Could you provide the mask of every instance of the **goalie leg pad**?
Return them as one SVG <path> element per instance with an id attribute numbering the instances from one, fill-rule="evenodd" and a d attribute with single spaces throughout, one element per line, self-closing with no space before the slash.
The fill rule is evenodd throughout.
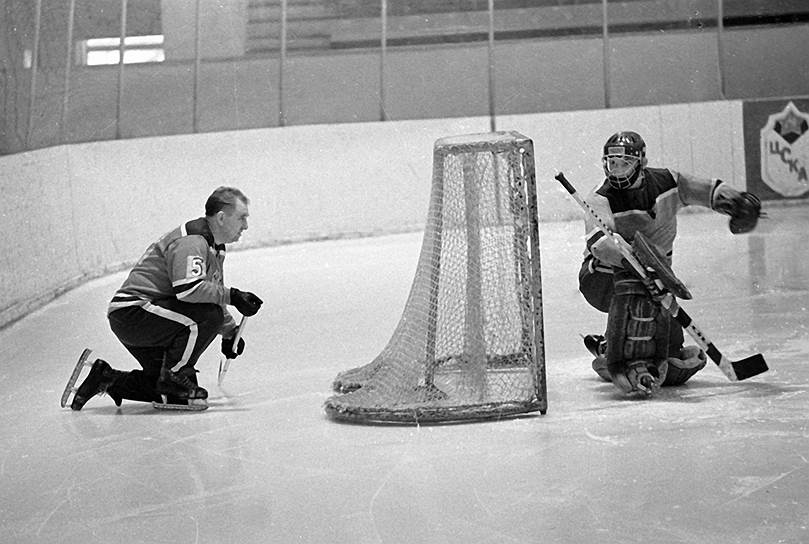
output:
<path id="1" fill-rule="evenodd" d="M 616 271 L 615 276 L 614 295 L 609 311 L 607 323 L 607 349 L 606 354 L 608 369 L 614 383 L 621 389 L 627 392 L 640 391 L 650 393 L 665 380 L 666 364 L 669 349 L 668 326 L 668 317 L 652 299 L 641 281 L 626 271 Z"/>
<path id="2" fill-rule="evenodd" d="M 683 384 L 706 365 L 707 358 L 705 352 L 696 346 L 686 346 L 680 352 L 679 357 L 671 357 L 667 358 L 668 370 L 662 386 L 677 386 Z"/>
<path id="3" fill-rule="evenodd" d="M 594 358 L 591 365 L 593 369 L 603 381 L 612 382 L 612 377 L 608 369 L 608 364 L 606 358 L 602 355 Z"/>
<path id="4" fill-rule="evenodd" d="M 667 339 L 658 334 L 658 329 L 664 329 L 659 332 L 667 332 L 667 327 L 658 327 L 666 317 L 661 315 L 661 309 L 651 298 L 640 280 L 634 278 L 627 273 L 619 272 L 615 274 L 615 294 L 611 303 L 607 322 L 606 341 L 607 346 L 606 355 L 609 363 L 654 358 L 660 352 L 665 354 L 660 358 L 665 358 L 667 349 Z"/>

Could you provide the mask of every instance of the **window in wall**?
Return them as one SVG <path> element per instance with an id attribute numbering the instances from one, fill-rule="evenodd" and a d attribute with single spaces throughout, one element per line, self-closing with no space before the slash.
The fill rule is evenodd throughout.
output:
<path id="1" fill-rule="evenodd" d="M 164 35 L 148 35 L 146 36 L 130 36 L 124 38 L 124 64 L 162 62 L 166 59 L 163 47 Z M 79 43 L 78 53 L 80 58 L 80 63 L 88 66 L 103 65 L 114 65 L 119 63 L 120 47 L 120 38 L 115 37 L 97 38 L 85 40 Z"/>

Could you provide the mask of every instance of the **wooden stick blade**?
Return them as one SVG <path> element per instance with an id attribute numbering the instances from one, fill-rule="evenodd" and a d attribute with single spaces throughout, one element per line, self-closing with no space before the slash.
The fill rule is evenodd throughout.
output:
<path id="1" fill-rule="evenodd" d="M 741 360 L 732 362 L 733 368 L 736 374 L 737 379 L 741 381 L 754 376 L 758 375 L 767 371 L 768 367 L 762 354 L 757 354 Z"/>
<path id="2" fill-rule="evenodd" d="M 220 359 L 217 382 L 220 387 L 223 384 L 225 376 L 227 372 L 229 367 L 230 359 L 225 359 L 227 360 Z"/>
<path id="3" fill-rule="evenodd" d="M 221 386 L 231 363 L 232 359 L 228 358 L 224 360 L 220 359 L 217 382 L 219 386 Z M 247 323 L 248 317 L 243 316 L 240 322 L 233 340 L 233 349 L 237 349 L 238 343 L 241 338 Z"/>

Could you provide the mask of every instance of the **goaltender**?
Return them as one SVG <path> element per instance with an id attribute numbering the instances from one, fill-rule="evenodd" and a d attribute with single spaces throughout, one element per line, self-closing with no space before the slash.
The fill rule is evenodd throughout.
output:
<path id="1" fill-rule="evenodd" d="M 244 316 L 256 315 L 263 301 L 253 293 L 225 287 L 223 272 L 226 244 L 237 241 L 247 227 L 249 199 L 238 189 L 231 187 L 218 187 L 205 202 L 205 216 L 187 222 L 167 233 L 147 249 L 113 297 L 108 308 L 108 318 L 112 331 L 143 368 L 126 372 L 112 369 L 106 361 L 96 358 L 87 377 L 75 392 L 71 405 L 72 410 L 80 410 L 91 397 L 106 392 L 119 407 L 123 399 L 153 403 L 156 408 L 203 410 L 207 407 L 207 391 L 198 385 L 195 366 L 199 357 L 218 335 L 222 335 L 222 353 L 232 359 L 243 352 L 244 340 L 233 346 L 238 325 L 225 306 L 232 305 Z M 84 363 L 80 358 L 73 380 Z"/>
<path id="2" fill-rule="evenodd" d="M 651 394 L 661 386 L 682 385 L 706 364 L 706 354 L 696 346 L 685 347 L 682 327 L 656 303 L 642 281 L 622 260 L 622 255 L 588 215 L 585 220 L 586 244 L 585 256 L 579 274 L 579 289 L 589 304 L 608 315 L 605 335 L 587 335 L 585 344 L 595 356 L 592 366 L 598 375 L 628 394 Z M 615 233 L 630 244 L 639 232 L 652 244 L 666 266 L 671 267 L 674 241 L 677 233 L 676 214 L 687 205 L 702 206 L 730 216 L 729 228 L 733 234 L 745 233 L 754 229 L 761 214 L 761 203 L 754 194 L 738 191 L 718 179 L 705 179 L 663 168 L 647 168 L 646 144 L 637 132 L 625 131 L 612 135 L 604 145 L 602 161 L 606 179 L 585 198 L 588 203 Z"/>

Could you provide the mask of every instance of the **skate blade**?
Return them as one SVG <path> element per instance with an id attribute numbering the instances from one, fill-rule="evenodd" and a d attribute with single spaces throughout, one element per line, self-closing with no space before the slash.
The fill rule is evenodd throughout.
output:
<path id="1" fill-rule="evenodd" d="M 162 402 L 153 401 L 152 404 L 153 408 L 160 410 L 185 411 L 202 411 L 208 409 L 208 404 L 206 399 L 188 399 L 187 403 L 170 403 L 164 394 L 162 397 Z"/>
<path id="2" fill-rule="evenodd" d="M 66 407 L 70 398 L 77 391 L 76 383 L 84 367 L 92 364 L 89 360 L 92 350 L 88 348 L 83 350 L 66 385 L 61 397 L 60 404 L 62 408 Z"/>

